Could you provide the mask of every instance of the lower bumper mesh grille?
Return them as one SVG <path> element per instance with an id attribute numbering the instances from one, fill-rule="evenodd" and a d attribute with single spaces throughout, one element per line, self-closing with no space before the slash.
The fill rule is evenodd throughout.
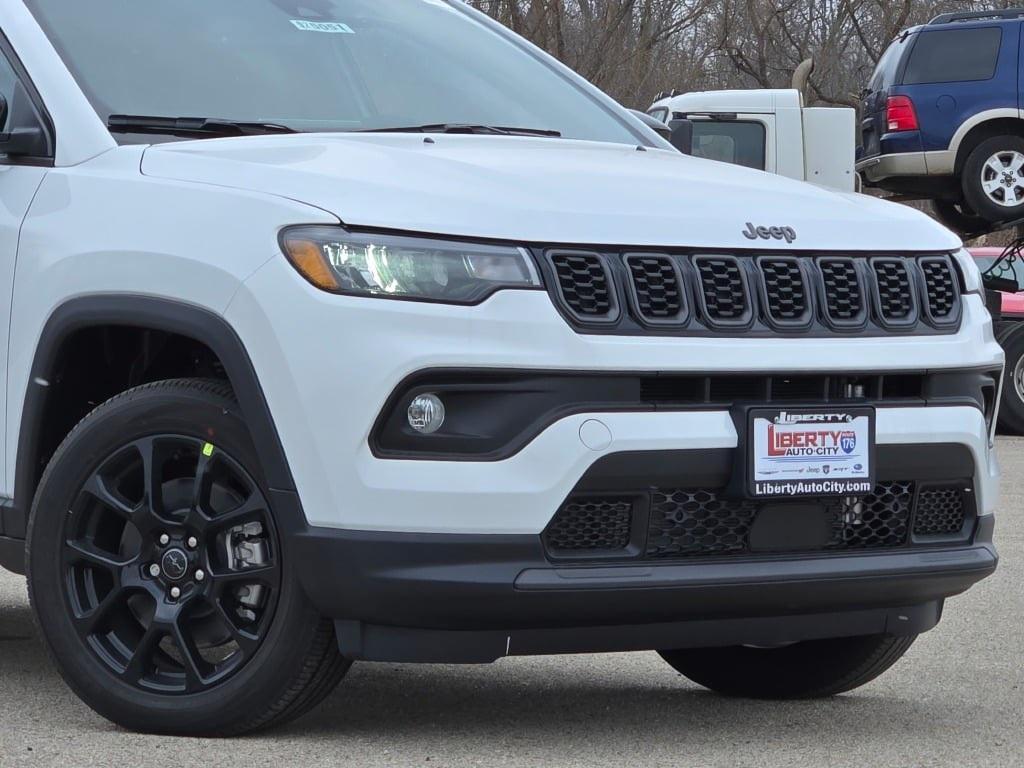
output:
<path id="1" fill-rule="evenodd" d="M 945 536 L 958 534 L 962 531 L 966 518 L 966 512 L 962 492 L 959 488 L 941 488 L 924 490 L 920 493 L 914 527 L 914 535 L 919 536 Z"/>
<path id="2" fill-rule="evenodd" d="M 721 489 L 654 489 L 629 497 L 573 497 L 563 505 L 543 535 L 544 544 L 551 556 L 638 556 L 647 560 L 752 554 L 751 533 L 762 509 L 779 503 L 725 498 Z M 829 537 L 817 550 L 831 552 L 886 549 L 911 545 L 918 537 L 958 535 L 964 531 L 969 512 L 960 486 L 928 487 L 918 489 L 913 481 L 888 481 L 878 483 L 871 495 L 851 500 L 833 498 L 805 501 L 819 505 Z"/>
<path id="3" fill-rule="evenodd" d="M 741 552 L 747 549 L 747 538 L 758 508 L 753 502 L 728 502 L 720 499 L 715 491 L 699 490 L 657 490 L 652 493 L 650 521 L 646 554 L 652 557 L 683 555 L 709 555 Z"/>
<path id="4" fill-rule="evenodd" d="M 563 506 L 556 519 L 548 528 L 544 536 L 545 543 L 549 550 L 567 552 L 620 550 L 626 548 L 630 541 L 633 504 L 632 499 L 599 498 L 570 501 Z"/>

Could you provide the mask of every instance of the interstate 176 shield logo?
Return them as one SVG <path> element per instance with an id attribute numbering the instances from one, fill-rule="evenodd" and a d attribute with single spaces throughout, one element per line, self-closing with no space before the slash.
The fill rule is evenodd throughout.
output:
<path id="1" fill-rule="evenodd" d="M 857 444 L 856 433 L 853 431 L 844 431 L 840 436 L 840 448 L 847 454 L 852 454 L 855 449 Z"/>

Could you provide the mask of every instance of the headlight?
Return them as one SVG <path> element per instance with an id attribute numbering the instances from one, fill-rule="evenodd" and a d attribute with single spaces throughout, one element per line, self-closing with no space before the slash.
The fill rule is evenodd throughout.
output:
<path id="1" fill-rule="evenodd" d="M 325 226 L 287 228 L 281 235 L 282 248 L 292 264 L 310 283 L 323 290 L 348 295 L 422 300 L 460 304 L 476 304 L 500 289 L 537 289 L 542 285 L 532 258 L 523 248 L 385 235 L 351 233 L 339 227 Z"/>

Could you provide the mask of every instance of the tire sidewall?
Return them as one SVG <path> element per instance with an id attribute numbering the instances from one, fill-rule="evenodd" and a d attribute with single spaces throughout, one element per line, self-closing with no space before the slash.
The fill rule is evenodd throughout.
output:
<path id="1" fill-rule="evenodd" d="M 287 566 L 287 549 L 281 541 L 282 579 L 275 614 L 266 637 L 254 656 L 233 676 L 210 690 L 195 694 L 166 696 L 147 692 L 124 683 L 77 637 L 65 591 L 61 552 L 68 510 L 83 483 L 107 456 L 135 439 L 155 434 L 179 434 L 209 441 L 247 469 L 269 499 L 252 441 L 234 401 L 195 389 L 189 390 L 169 382 L 163 385 L 149 385 L 113 399 L 86 417 L 57 450 L 42 479 L 30 514 L 27 566 L 30 595 L 38 626 L 63 677 L 83 700 L 106 718 L 139 730 L 218 730 L 237 720 L 250 700 L 255 709 L 279 698 L 289 685 L 303 656 L 294 651 L 310 641 L 319 620 Z"/>
<path id="2" fill-rule="evenodd" d="M 955 203 L 942 200 L 934 200 L 932 204 L 932 209 L 936 218 L 945 226 L 959 233 L 969 233 L 977 231 L 984 225 L 985 220 L 970 210 L 965 202 Z"/>
<path id="3" fill-rule="evenodd" d="M 1016 136 L 999 136 L 985 140 L 971 152 L 962 170 L 961 183 L 965 200 L 968 206 L 987 222 L 994 222 L 1008 220 L 1024 217 L 1024 202 L 1014 207 L 1004 207 L 992 201 L 981 186 L 981 170 L 989 158 L 1002 151 L 1015 151 L 1024 154 L 1024 138 Z"/>
<path id="4" fill-rule="evenodd" d="M 1024 434 L 1024 402 L 1017 390 L 1013 380 L 1015 369 L 1024 355 L 1024 321 L 1004 328 L 997 336 L 997 340 L 1003 348 L 1006 359 L 1005 371 L 1002 387 L 1000 408 L 998 416 L 999 426 L 1019 434 Z"/>

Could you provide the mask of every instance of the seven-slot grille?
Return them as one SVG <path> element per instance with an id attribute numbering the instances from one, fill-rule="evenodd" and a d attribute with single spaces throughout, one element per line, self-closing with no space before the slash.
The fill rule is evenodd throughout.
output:
<path id="1" fill-rule="evenodd" d="M 740 260 L 733 256 L 698 256 L 693 260 L 699 275 L 699 291 L 705 319 L 713 326 L 745 325 L 750 317 L 750 297 L 745 273 Z"/>
<path id="2" fill-rule="evenodd" d="M 656 323 L 677 322 L 682 319 L 687 311 L 685 289 L 678 265 L 669 256 L 635 254 L 626 257 L 626 263 L 630 273 L 632 293 L 636 311 L 645 322 Z"/>
<path id="3" fill-rule="evenodd" d="M 602 259 L 597 253 L 554 252 L 549 254 L 550 262 L 557 276 L 560 293 L 569 310 L 581 320 L 604 321 L 613 320 L 617 314 L 617 308 L 614 289 Z"/>
<path id="4" fill-rule="evenodd" d="M 666 333 L 751 331 L 762 335 L 773 332 L 860 332 L 868 335 L 912 331 L 923 333 L 950 332 L 958 327 L 962 311 L 959 277 L 950 255 L 888 256 L 767 254 L 763 255 L 636 253 L 611 254 L 592 251 L 554 250 L 545 254 L 553 275 L 552 293 L 572 323 L 582 326 L 604 326 L 605 331 Z"/>
<path id="5" fill-rule="evenodd" d="M 906 264 L 901 258 L 876 258 L 870 262 L 876 286 L 875 296 L 878 302 L 878 312 L 883 324 L 894 325 L 906 325 L 916 321 L 917 305 L 913 282 Z"/>
<path id="6" fill-rule="evenodd" d="M 810 303 L 806 282 L 798 258 L 781 257 L 763 257 L 757 261 L 761 273 L 765 313 L 768 319 L 775 324 L 786 326 L 804 326 L 810 321 Z"/>
<path id="7" fill-rule="evenodd" d="M 955 322 L 959 315 L 959 295 L 956 276 L 948 259 L 942 258 L 922 258 L 919 263 L 924 279 L 924 286 L 927 299 L 926 310 L 934 322 Z"/>
<path id="8" fill-rule="evenodd" d="M 861 325 L 867 313 L 863 283 L 856 262 L 851 258 L 834 257 L 821 259 L 818 264 L 821 276 L 824 301 L 824 313 L 828 322 L 837 327 Z"/>

